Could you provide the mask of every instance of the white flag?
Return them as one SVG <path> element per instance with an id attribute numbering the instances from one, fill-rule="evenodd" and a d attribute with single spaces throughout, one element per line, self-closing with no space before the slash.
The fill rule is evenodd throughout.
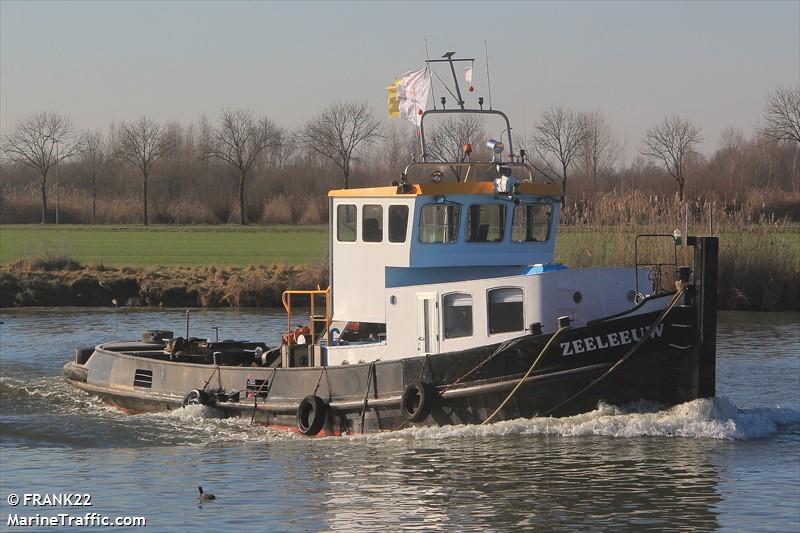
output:
<path id="1" fill-rule="evenodd" d="M 419 127 L 422 113 L 426 110 L 426 107 L 431 84 L 430 77 L 426 75 L 426 69 L 408 72 L 401 77 L 397 89 L 397 99 L 399 107 L 399 117 L 413 122 Z"/>
<path id="2" fill-rule="evenodd" d="M 466 67 L 465 72 L 465 78 L 467 82 L 471 84 L 472 82 L 473 67 L 471 65 Z"/>

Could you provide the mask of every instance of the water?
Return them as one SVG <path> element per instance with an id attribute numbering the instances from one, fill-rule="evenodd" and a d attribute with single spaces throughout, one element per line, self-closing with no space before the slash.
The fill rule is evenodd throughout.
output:
<path id="1" fill-rule="evenodd" d="M 149 531 L 373 531 L 388 530 L 461 531 L 653 529 L 692 530 L 800 531 L 800 314 L 723 313 L 719 330 L 718 399 L 694 401 L 659 413 L 646 406 L 599 406 L 594 412 L 570 418 L 518 420 L 484 426 L 414 429 L 378 435 L 309 439 L 249 425 L 247 420 L 218 419 L 212 409 L 198 406 L 163 414 L 127 416 L 66 385 L 59 376 L 72 347 L 91 345 L 105 339 L 131 338 L 139 330 L 167 325 L 182 333 L 184 316 L 178 311 L 48 309 L 6 311 L 0 318 L 0 468 L 0 529 L 8 531 L 8 514 L 52 516 L 65 512 L 82 516 L 89 510 L 108 516 L 146 516 Z M 220 326 L 222 338 L 274 339 L 285 325 L 283 316 L 272 312 L 200 311 L 192 315 L 192 334 L 212 335 L 212 325 Z M 91 493 L 92 508 L 9 507 L 9 493 Z M 201 503 L 195 498 L 198 484 L 218 496 L 214 502 Z"/>

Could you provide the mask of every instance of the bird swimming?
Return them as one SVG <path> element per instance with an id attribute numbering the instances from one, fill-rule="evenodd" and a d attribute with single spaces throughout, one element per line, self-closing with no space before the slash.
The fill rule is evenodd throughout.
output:
<path id="1" fill-rule="evenodd" d="M 203 500 L 213 500 L 215 499 L 215 495 L 208 493 L 204 493 L 202 486 L 198 486 L 199 494 L 198 499 Z"/>

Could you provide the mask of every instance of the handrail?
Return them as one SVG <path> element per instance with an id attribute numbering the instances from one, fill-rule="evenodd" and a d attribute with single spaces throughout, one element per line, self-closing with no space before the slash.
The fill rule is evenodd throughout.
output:
<path id="1" fill-rule="evenodd" d="M 316 296 L 323 296 L 325 301 L 325 331 L 327 332 L 330 326 L 331 319 L 330 306 L 330 287 L 323 290 L 318 287 L 316 290 L 285 290 L 282 294 L 281 301 L 287 313 L 287 344 L 292 345 L 294 340 L 291 334 L 292 330 L 292 309 L 291 301 L 293 295 L 301 295 L 310 297 L 310 331 L 313 343 L 317 341 L 316 326 Z"/>

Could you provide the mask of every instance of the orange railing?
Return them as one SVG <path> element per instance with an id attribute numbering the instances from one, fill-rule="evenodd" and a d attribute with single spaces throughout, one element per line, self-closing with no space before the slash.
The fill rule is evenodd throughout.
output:
<path id="1" fill-rule="evenodd" d="M 287 343 L 290 345 L 295 342 L 293 334 L 292 321 L 292 296 L 308 296 L 310 300 L 310 327 L 311 343 L 318 343 L 317 323 L 324 320 L 325 328 L 326 332 L 330 326 L 331 317 L 330 308 L 330 288 L 322 290 L 319 287 L 315 290 L 287 290 L 282 293 L 282 303 L 287 313 Z M 323 297 L 324 301 L 323 305 L 325 310 L 325 315 L 317 315 L 317 297 Z"/>

